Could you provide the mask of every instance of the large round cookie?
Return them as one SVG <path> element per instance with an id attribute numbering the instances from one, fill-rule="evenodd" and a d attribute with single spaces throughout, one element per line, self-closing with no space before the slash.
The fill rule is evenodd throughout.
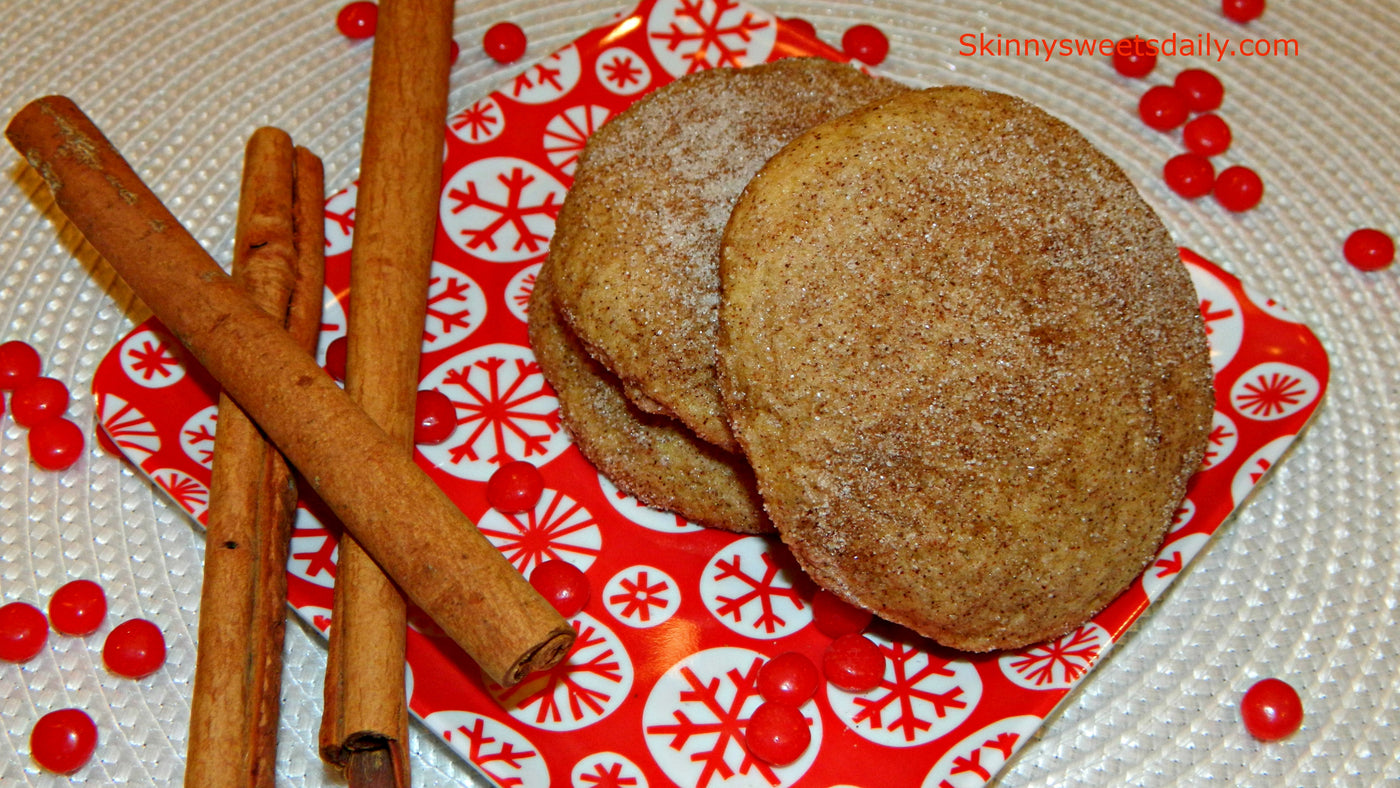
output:
<path id="1" fill-rule="evenodd" d="M 539 274 L 531 299 L 528 318 L 530 342 L 544 375 L 556 392 L 564 425 L 584 455 L 623 491 L 652 506 L 674 512 L 698 524 L 741 533 L 770 533 L 774 528 L 763 511 L 752 472 L 742 458 L 701 441 L 673 419 L 641 412 L 624 397 L 615 378 L 590 357 L 561 321 L 555 308 L 552 269 L 548 262 Z"/>
<path id="2" fill-rule="evenodd" d="M 674 416 L 705 440 L 730 450 L 736 448 L 722 409 L 714 369 L 719 242 L 733 202 L 753 174 L 774 153 L 803 130 L 904 88 L 823 59 L 801 58 L 742 69 L 716 69 L 689 75 L 646 96 L 593 134 L 581 156 L 573 184 L 561 210 L 549 254 L 555 267 L 560 311 L 586 348 L 619 378 L 627 395 L 643 409 Z"/>
<path id="3" fill-rule="evenodd" d="M 1100 610 L 1131 583 L 1158 549 L 1189 476 L 1199 466 L 1213 407 L 1211 366 L 1194 290 L 1168 233 L 1122 172 L 1068 126 L 1020 99 L 964 87 L 909 92 L 814 128 L 770 160 L 738 200 L 724 238 L 719 345 L 721 382 L 735 433 L 756 473 L 764 502 L 784 540 L 816 581 L 841 596 L 948 646 L 975 651 L 1017 647 L 1062 634 Z"/>

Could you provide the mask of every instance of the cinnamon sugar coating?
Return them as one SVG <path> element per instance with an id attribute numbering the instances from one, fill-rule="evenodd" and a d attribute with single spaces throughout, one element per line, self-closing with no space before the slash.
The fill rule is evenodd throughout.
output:
<path id="1" fill-rule="evenodd" d="M 754 469 L 770 516 L 808 574 L 835 594 L 951 647 L 973 651 L 1019 647 L 1061 635 L 1097 613 L 1131 584 L 1158 549 L 1191 474 L 1200 466 L 1213 409 L 1212 374 L 1195 291 L 1169 234 L 1120 169 L 1066 124 L 1018 98 L 951 86 L 902 94 L 808 130 L 767 163 L 739 198 L 723 239 L 718 376 L 735 435 Z"/>
<path id="2" fill-rule="evenodd" d="M 752 175 L 773 154 L 805 129 L 905 88 L 886 80 L 872 78 L 849 66 L 815 58 L 794 58 L 743 69 L 715 69 L 691 74 L 653 92 L 601 127 L 588 141 L 557 223 L 549 258 L 555 267 L 559 309 L 568 325 L 589 352 L 617 376 L 630 399 L 643 410 L 674 416 L 706 441 L 729 450 L 737 448 L 724 416 L 714 371 L 715 336 L 719 298 L 718 261 L 720 239 L 732 205 Z"/>
<path id="3" fill-rule="evenodd" d="M 619 488 L 649 505 L 674 512 L 698 524 L 741 533 L 766 533 L 774 530 L 760 504 L 752 471 L 742 458 L 700 440 L 675 420 L 642 412 L 625 398 L 615 377 L 591 358 L 562 322 L 554 306 L 554 288 L 551 264 L 547 262 L 538 276 L 530 304 L 528 322 L 531 344 L 542 370 L 558 397 L 562 420 L 580 451 Z"/>

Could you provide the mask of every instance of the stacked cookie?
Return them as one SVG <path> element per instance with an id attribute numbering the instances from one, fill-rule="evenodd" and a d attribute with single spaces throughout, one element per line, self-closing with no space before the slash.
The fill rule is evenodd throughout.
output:
<path id="1" fill-rule="evenodd" d="M 1210 364 L 1194 290 L 1165 228 L 1117 167 L 1068 126 L 1019 99 L 964 87 L 911 91 L 822 60 L 792 60 L 740 71 L 704 72 L 657 91 L 599 130 L 582 158 L 531 307 L 532 338 L 574 438 L 601 470 L 638 497 L 710 525 L 751 532 L 774 526 L 812 579 L 843 598 L 951 647 L 978 651 L 1022 646 L 1064 633 L 1100 610 L 1130 584 L 1154 554 L 1202 454 L 1213 407 Z M 577 395 L 579 370 L 586 369 L 592 395 Z"/>

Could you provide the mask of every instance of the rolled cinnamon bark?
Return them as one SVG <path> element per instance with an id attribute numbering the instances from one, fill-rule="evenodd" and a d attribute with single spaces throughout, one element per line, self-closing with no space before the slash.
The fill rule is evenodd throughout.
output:
<path id="1" fill-rule="evenodd" d="M 448 94 L 453 3 L 449 0 L 382 0 L 374 39 L 351 257 L 345 390 L 377 424 L 397 441 L 404 456 L 413 456 L 416 397 L 439 196 Z M 399 788 L 409 785 L 404 670 L 407 609 L 402 595 L 352 537 L 340 542 L 325 688 L 325 701 L 319 744 L 324 759 L 346 767 L 372 749 L 387 748 Z M 363 770 L 350 768 L 352 788 Z"/>
<path id="2" fill-rule="evenodd" d="M 564 657 L 577 634 L 484 537 L 414 461 L 349 398 L 277 322 L 253 303 L 150 191 L 96 126 L 66 97 L 46 97 L 23 107 L 8 125 L 5 136 L 46 181 L 60 210 L 287 457 L 397 585 L 497 682 L 514 685 L 530 671 L 552 666 Z"/>

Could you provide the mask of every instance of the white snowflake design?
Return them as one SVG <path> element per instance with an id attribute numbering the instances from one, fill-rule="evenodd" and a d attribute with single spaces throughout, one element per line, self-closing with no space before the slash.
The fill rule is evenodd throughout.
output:
<path id="1" fill-rule="evenodd" d="M 885 656 L 885 674 L 876 688 L 864 693 L 848 693 L 828 684 L 827 697 L 833 710 L 851 730 L 869 741 L 889 747 L 912 747 L 926 744 L 951 732 L 971 715 L 982 697 L 982 681 L 976 667 L 966 660 L 948 660 L 931 653 L 912 638 L 892 638 L 868 632 L 866 637 L 875 642 Z"/>
<path id="2" fill-rule="evenodd" d="M 765 62 L 776 39 L 776 18 L 737 0 L 660 0 L 653 8 L 647 22 L 648 39 L 653 55 L 667 72 L 676 77 L 714 67 L 738 67 Z"/>
<path id="3" fill-rule="evenodd" d="M 755 536 L 738 539 L 715 553 L 703 571 L 700 586 L 701 597 L 711 614 L 733 632 L 750 638 L 771 639 L 785 636 L 804 628 L 812 619 L 810 606 L 805 604 L 795 585 L 803 576 L 786 552 L 779 554 L 767 538 Z"/>
<path id="4" fill-rule="evenodd" d="M 508 263 L 520 262 L 544 256 L 566 191 L 555 178 L 531 162 L 511 157 L 497 157 L 474 161 L 459 169 L 445 184 L 439 214 L 444 231 L 462 251 L 487 262 Z"/>
<path id="5" fill-rule="evenodd" d="M 489 689 L 498 702 L 514 718 L 525 724 L 552 731 L 571 731 L 583 729 L 609 716 L 626 700 L 631 690 L 634 674 L 632 663 L 626 649 L 616 635 L 599 621 L 582 613 L 570 622 L 579 635 L 568 657 L 553 668 L 533 673 L 514 687 L 504 687 L 491 683 Z"/>
<path id="6" fill-rule="evenodd" d="M 177 343 L 168 335 L 149 329 L 144 329 L 134 333 L 123 342 L 119 354 L 121 366 L 130 380 L 143 388 L 154 389 L 164 388 L 175 384 L 185 377 L 186 371 L 181 359 L 175 350 Z"/>
<path id="7" fill-rule="evenodd" d="M 99 417 L 103 431 L 131 462 L 139 466 L 145 460 L 160 450 L 162 443 L 155 426 L 145 415 L 124 399 L 104 392 L 99 401 Z"/>
<path id="8" fill-rule="evenodd" d="M 439 469 L 459 478 L 486 482 L 498 466 L 517 458 L 543 466 L 570 446 L 560 423 L 558 403 L 528 347 L 506 344 L 491 344 L 467 350 L 435 368 L 423 380 L 419 388 L 437 388 L 454 403 L 459 424 L 451 439 L 439 444 L 418 446 L 418 450 Z"/>
<path id="9" fill-rule="evenodd" d="M 657 567 L 645 565 L 634 565 L 615 574 L 605 585 L 602 591 L 601 600 L 608 611 L 621 622 L 637 629 L 653 628 L 670 619 L 678 609 L 681 601 L 681 591 L 678 583 L 665 572 Z"/>
<path id="10" fill-rule="evenodd" d="M 470 144 L 480 144 L 497 138 L 505 128 L 505 115 L 499 103 L 493 98 L 489 96 L 476 102 L 469 107 L 451 116 L 448 120 L 448 128 L 458 139 Z"/>
<path id="11" fill-rule="evenodd" d="M 627 47 L 615 46 L 600 52 L 595 61 L 595 75 L 604 88 L 615 94 L 625 96 L 634 95 L 650 87 L 652 79 L 651 70 L 643 58 Z"/>
<path id="12" fill-rule="evenodd" d="M 521 574 L 528 577 L 536 566 L 550 560 L 566 560 L 585 572 L 603 549 L 601 531 L 595 518 L 585 507 L 557 490 L 545 489 L 534 509 L 525 512 L 507 514 L 491 509 L 478 519 L 477 527 L 511 562 Z"/>
<path id="13" fill-rule="evenodd" d="M 438 732 L 449 745 L 501 788 L 528 788 L 550 784 L 548 768 L 538 748 L 523 735 L 509 726 L 473 712 L 452 710 L 433 713 L 424 718 L 424 723 L 431 729 Z"/>
<path id="14" fill-rule="evenodd" d="M 580 155 L 590 135 L 612 115 L 607 108 L 597 105 L 578 105 L 564 110 L 552 118 L 545 126 L 542 144 L 547 160 L 566 176 L 572 176 L 576 169 Z"/>
<path id="15" fill-rule="evenodd" d="M 484 322 L 487 311 L 487 300 L 483 289 L 469 276 L 445 264 L 433 261 L 430 273 L 423 340 L 423 352 L 429 352 L 450 348 L 473 334 Z"/>
<path id="16" fill-rule="evenodd" d="M 1002 656 L 997 662 L 1004 676 L 1014 684 L 1030 690 L 1063 690 L 1071 688 L 1111 647 L 1112 641 L 1107 630 L 1090 622 L 1057 639 Z"/>
<path id="17" fill-rule="evenodd" d="M 757 673 L 768 658 L 758 652 L 734 647 L 722 647 L 699 652 L 675 664 L 656 682 L 643 708 L 642 723 L 648 749 L 664 773 L 677 784 L 699 788 L 714 786 L 787 786 L 795 784 L 810 767 L 821 748 L 823 734 L 821 716 L 813 700 L 801 707 L 809 723 L 812 743 L 798 760 L 784 767 L 775 767 L 751 757 L 742 741 L 751 713 L 763 702 L 756 688 Z"/>
<path id="18" fill-rule="evenodd" d="M 179 434 L 179 443 L 184 453 L 193 461 L 205 468 L 212 468 L 215 437 L 217 427 L 218 405 L 210 405 L 192 414 L 182 427 Z"/>

